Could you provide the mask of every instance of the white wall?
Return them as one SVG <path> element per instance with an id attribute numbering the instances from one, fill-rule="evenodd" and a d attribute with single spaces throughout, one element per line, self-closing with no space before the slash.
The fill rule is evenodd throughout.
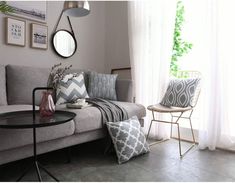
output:
<path id="1" fill-rule="evenodd" d="M 128 16 L 127 5 L 127 1 L 109 1 L 111 2 L 106 2 L 106 58 L 105 71 L 110 74 L 111 69 L 114 68 L 128 67 L 130 66 L 129 53 L 128 32 Z"/>
<path id="2" fill-rule="evenodd" d="M 110 73 L 112 68 L 122 67 L 126 67 L 130 66 L 129 57 L 128 35 L 127 12 L 127 2 L 123 1 L 113 1 L 109 2 L 95 1 L 89 1 L 91 9 L 91 13 L 87 16 L 79 18 L 71 17 L 71 20 L 78 44 L 77 52 L 71 58 L 65 59 L 61 58 L 55 54 L 50 43 L 47 51 L 30 48 L 30 25 L 31 21 L 26 20 L 26 25 L 27 29 L 26 36 L 26 47 L 21 47 L 13 46 L 5 44 L 5 23 L 4 18 L 7 15 L 0 13 L 0 64 L 8 64 L 23 65 L 39 67 L 51 67 L 54 63 L 64 62 L 73 64 L 74 68 L 88 69 L 103 72 Z M 47 6 L 48 19 L 47 23 L 49 31 L 49 41 L 55 25 L 58 19 L 63 6 L 63 1 L 48 1 Z M 59 25 L 59 28 L 69 29 L 69 26 L 67 22 L 66 16 L 63 16 Z"/>
<path id="3" fill-rule="evenodd" d="M 105 58 L 105 2 L 90 2 L 91 9 L 91 13 L 86 17 L 76 18 L 72 17 L 71 20 L 75 34 L 77 39 L 78 47 L 77 51 L 74 56 L 68 59 L 63 59 L 56 55 L 53 50 L 50 43 L 47 51 L 43 50 L 35 49 L 30 48 L 30 25 L 31 21 L 26 20 L 27 33 L 26 31 L 26 47 L 20 47 L 8 45 L 5 44 L 5 22 L 4 18 L 7 15 L 0 13 L 0 64 L 11 64 L 32 66 L 41 67 L 51 67 L 53 64 L 61 62 L 67 62 L 73 64 L 73 67 L 76 68 L 95 70 L 99 72 L 104 72 Z M 54 28 L 63 6 L 63 2 L 49 1 L 47 5 L 48 20 L 47 23 L 49 31 L 49 41 Z M 69 29 L 66 16 L 63 16 L 60 23 L 60 28 L 64 28 Z"/>

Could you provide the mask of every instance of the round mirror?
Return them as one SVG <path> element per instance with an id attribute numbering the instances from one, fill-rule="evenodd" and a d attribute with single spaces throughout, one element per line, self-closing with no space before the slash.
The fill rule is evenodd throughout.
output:
<path id="1" fill-rule="evenodd" d="M 76 51 L 77 47 L 77 43 L 75 37 L 69 31 L 65 30 L 59 30 L 55 32 L 52 39 L 52 43 L 55 51 L 58 55 L 64 58 L 68 58 L 72 56 Z"/>

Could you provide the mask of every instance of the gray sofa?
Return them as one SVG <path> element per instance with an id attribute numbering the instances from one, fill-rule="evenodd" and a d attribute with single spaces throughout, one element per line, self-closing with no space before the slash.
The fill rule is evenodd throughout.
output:
<path id="1" fill-rule="evenodd" d="M 38 154 L 44 153 L 91 141 L 105 137 L 107 131 L 103 128 L 100 111 L 95 107 L 91 107 L 80 109 L 68 109 L 63 105 L 59 105 L 56 109 L 63 110 L 68 110 L 76 113 L 77 115 L 75 119 L 67 123 L 55 126 L 39 128 L 37 130 Z M 36 68 L 11 65 L 0 66 L 0 113 L 23 110 L 32 110 L 32 91 L 34 87 L 46 86 L 46 82 L 49 74 L 50 68 Z M 0 165 L 13 161 L 33 156 L 32 155 L 32 129 L 0 129 Z M 116 87 L 118 100 L 117 103 L 124 107 L 128 111 L 129 117 L 136 115 L 141 121 L 146 113 L 145 109 L 142 105 L 131 103 L 132 97 L 132 89 L 130 80 L 117 80 Z M 38 91 L 36 98 L 36 105 L 40 104 L 41 93 Z M 88 83 L 87 75 L 88 71 L 85 71 L 85 82 Z M 76 71 L 81 73 L 81 69 Z"/>

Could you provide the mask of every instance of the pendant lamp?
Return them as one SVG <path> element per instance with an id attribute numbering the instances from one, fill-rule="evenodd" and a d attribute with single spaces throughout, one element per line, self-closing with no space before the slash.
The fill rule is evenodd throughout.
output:
<path id="1" fill-rule="evenodd" d="M 90 9 L 88 1 L 84 0 L 85 1 L 65 1 L 64 4 L 63 12 L 68 16 L 76 17 L 80 17 L 88 15 L 90 13 Z"/>

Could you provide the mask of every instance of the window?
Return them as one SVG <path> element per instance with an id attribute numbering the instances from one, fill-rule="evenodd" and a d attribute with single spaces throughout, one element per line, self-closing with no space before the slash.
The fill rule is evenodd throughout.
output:
<path id="1" fill-rule="evenodd" d="M 176 63 L 177 65 L 177 69 L 183 71 L 199 71 L 200 73 L 201 64 L 203 64 L 202 50 L 201 42 L 200 42 L 203 32 L 203 19 L 204 17 L 200 14 L 198 10 L 203 8 L 199 2 L 195 1 L 191 1 L 183 0 L 178 2 L 177 12 L 176 16 L 180 16 L 177 18 L 180 19 L 182 15 L 184 20 L 181 24 L 181 29 L 179 30 L 180 34 L 179 38 L 182 38 L 181 42 L 185 44 L 186 44 L 186 46 L 182 46 L 180 47 L 185 47 L 185 50 L 182 56 L 178 57 L 178 59 Z M 200 96 L 199 99 L 197 106 L 194 111 L 192 117 L 193 122 L 193 126 L 194 130 L 199 128 L 200 105 Z M 189 128 L 189 124 L 187 120 L 181 119 L 182 120 L 181 125 L 181 127 Z M 183 74 L 183 77 L 187 77 L 187 74 Z M 183 6 L 184 10 L 181 10 Z M 171 69 L 171 74 L 172 72 L 172 67 Z M 174 51 L 173 49 L 173 53 L 174 55 Z M 186 73 L 188 72 L 183 72 Z"/>

